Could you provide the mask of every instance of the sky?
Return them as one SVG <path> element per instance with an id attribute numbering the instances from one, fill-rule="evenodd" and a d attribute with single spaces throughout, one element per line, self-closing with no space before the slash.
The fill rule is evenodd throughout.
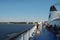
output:
<path id="1" fill-rule="evenodd" d="M 48 20 L 48 16 L 50 11 L 49 10 L 51 5 L 55 4 L 56 3 L 60 1 L 58 0 L 0 0 L 0 22 L 35 22 L 44 21 Z"/>

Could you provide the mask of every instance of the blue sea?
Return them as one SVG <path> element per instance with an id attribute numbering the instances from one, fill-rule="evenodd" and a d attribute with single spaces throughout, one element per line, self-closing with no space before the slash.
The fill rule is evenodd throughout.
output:
<path id="1" fill-rule="evenodd" d="M 0 40 L 4 40 L 5 39 L 7 35 L 14 33 L 21 32 L 27 29 L 32 27 L 34 25 L 30 24 L 0 24 Z"/>

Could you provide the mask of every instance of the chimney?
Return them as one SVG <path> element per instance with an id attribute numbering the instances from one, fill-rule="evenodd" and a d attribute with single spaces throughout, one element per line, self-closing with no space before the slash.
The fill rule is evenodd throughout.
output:
<path id="1" fill-rule="evenodd" d="M 57 11 L 57 10 L 53 4 L 50 8 L 50 11 Z"/>

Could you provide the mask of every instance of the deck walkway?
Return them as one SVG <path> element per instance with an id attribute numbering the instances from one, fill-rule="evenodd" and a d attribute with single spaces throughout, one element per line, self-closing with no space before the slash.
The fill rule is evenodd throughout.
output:
<path id="1" fill-rule="evenodd" d="M 56 36 L 54 32 L 53 34 L 53 32 L 48 30 L 44 28 L 42 28 L 40 35 L 35 35 L 33 38 L 33 40 L 60 40 L 60 36 Z"/>

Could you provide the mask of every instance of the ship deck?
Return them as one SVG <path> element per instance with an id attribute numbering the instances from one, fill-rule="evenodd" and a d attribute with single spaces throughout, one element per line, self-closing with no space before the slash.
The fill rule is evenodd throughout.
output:
<path id="1" fill-rule="evenodd" d="M 41 33 L 40 31 L 40 35 L 35 35 L 33 38 L 33 40 L 60 40 L 60 36 L 56 36 L 56 34 L 54 32 L 50 31 L 45 28 L 42 28 Z"/>

